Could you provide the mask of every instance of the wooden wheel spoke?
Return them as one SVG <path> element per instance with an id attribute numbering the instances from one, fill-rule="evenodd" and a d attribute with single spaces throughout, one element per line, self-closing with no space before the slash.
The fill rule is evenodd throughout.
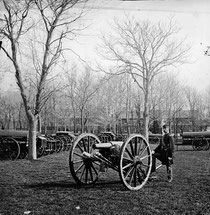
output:
<path id="1" fill-rule="evenodd" d="M 133 162 L 133 159 L 131 159 L 127 157 L 123 157 L 123 161 L 127 162 L 125 161 L 129 162 Z"/>
<path id="2" fill-rule="evenodd" d="M 136 136 L 135 141 L 135 145 L 134 150 L 136 156 L 137 154 L 137 150 L 138 146 L 137 148 L 138 142 L 138 138 Z"/>
<path id="3" fill-rule="evenodd" d="M 127 168 L 132 166 L 133 164 L 134 163 L 130 163 L 122 167 L 123 170 L 127 169 Z"/>
<path id="4" fill-rule="evenodd" d="M 84 151 L 80 145 L 79 144 L 78 142 L 77 146 L 80 150 L 81 152 L 85 152 Z"/>
<path id="5" fill-rule="evenodd" d="M 132 183 L 135 173 L 135 168 L 133 166 L 132 171 L 132 172 L 129 182 L 129 184 L 132 185 Z"/>
<path id="6" fill-rule="evenodd" d="M 144 169 L 139 166 L 138 166 L 137 170 L 138 168 L 138 173 L 140 171 L 144 176 L 146 179 L 146 173 L 145 169 Z"/>
<path id="7" fill-rule="evenodd" d="M 133 159 L 133 156 L 127 148 L 125 150 L 131 159 Z"/>
<path id="8" fill-rule="evenodd" d="M 143 181 L 142 178 L 142 177 L 139 171 L 139 168 L 137 168 L 137 174 L 139 183 L 141 183 Z M 144 177 L 146 177 L 145 173 L 144 175 L 143 173 Z M 140 171 L 141 171 L 141 170 L 140 169 Z"/>
<path id="9" fill-rule="evenodd" d="M 92 182 L 93 180 L 93 176 L 91 168 L 91 165 L 89 168 L 90 178 Z"/>
<path id="10" fill-rule="evenodd" d="M 132 165 L 130 168 L 126 173 L 124 177 L 125 179 L 126 180 L 134 168 Z"/>
<path id="11" fill-rule="evenodd" d="M 84 164 L 82 165 L 83 169 L 80 175 L 80 178 L 79 179 L 81 180 L 83 176 L 86 169 L 85 165 Z"/>
<path id="12" fill-rule="evenodd" d="M 82 158 L 83 158 L 83 155 L 76 152 L 74 152 L 74 155 L 76 155 Z"/>
<path id="13" fill-rule="evenodd" d="M 131 141 L 129 142 L 132 156 L 135 156 L 133 145 L 133 142 Z"/>
<path id="14" fill-rule="evenodd" d="M 87 151 L 86 146 L 84 139 L 82 139 L 82 143 L 83 145 L 84 151 Z"/>
<path id="15" fill-rule="evenodd" d="M 142 152 L 138 155 L 141 156 L 148 148 L 148 146 L 144 146 L 146 147 L 142 150 L 144 151 L 140 151 Z"/>
<path id="16" fill-rule="evenodd" d="M 147 154 L 147 155 L 144 156 L 140 158 L 141 160 L 141 161 L 150 157 L 151 156 Z"/>
<path id="17" fill-rule="evenodd" d="M 84 163 L 82 163 L 75 171 L 76 174 L 84 165 Z"/>
<path id="18" fill-rule="evenodd" d="M 134 168 L 133 177 L 133 183 L 135 188 L 137 185 L 137 179 L 136 181 L 137 177 L 137 170 L 138 169 Z M 132 182 L 131 180 L 131 184 L 132 186 Z"/>
<path id="19" fill-rule="evenodd" d="M 138 153 L 138 156 L 142 148 L 142 139 L 140 139 L 139 144 L 137 155 Z"/>
<path id="20" fill-rule="evenodd" d="M 72 162 L 74 163 L 72 164 L 76 164 L 81 163 L 84 161 L 82 160 L 77 160 Z"/>
<path id="21" fill-rule="evenodd" d="M 88 135 L 87 140 L 87 151 L 89 154 L 90 150 L 90 143 L 91 139 Z"/>
<path id="22" fill-rule="evenodd" d="M 85 170 L 85 183 L 89 182 L 88 181 L 88 171 L 89 169 L 86 165 Z"/>
<path id="23" fill-rule="evenodd" d="M 98 173 L 93 164 L 91 164 L 91 166 L 96 175 L 98 175 Z"/>

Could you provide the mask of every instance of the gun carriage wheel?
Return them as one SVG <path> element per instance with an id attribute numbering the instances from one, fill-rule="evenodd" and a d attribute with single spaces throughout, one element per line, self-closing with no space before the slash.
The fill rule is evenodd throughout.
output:
<path id="1" fill-rule="evenodd" d="M 55 135 L 54 139 L 56 142 L 55 148 L 55 152 L 57 153 L 61 151 L 64 143 L 63 142 L 63 141 L 60 137 L 56 136 Z"/>
<path id="2" fill-rule="evenodd" d="M 138 190 L 142 188 L 146 183 L 149 177 L 151 171 L 152 165 L 152 155 L 149 144 L 143 136 L 139 134 L 134 134 L 127 138 L 127 139 L 123 144 L 121 148 L 119 164 L 119 174 L 122 181 L 126 188 L 130 190 Z"/>
<path id="3" fill-rule="evenodd" d="M 9 137 L 5 137 L 5 138 L 0 139 L 0 158 L 3 159 L 7 159 L 14 160 L 18 158 L 20 154 L 20 147 L 18 143 L 15 139 Z"/>
<path id="4" fill-rule="evenodd" d="M 192 142 L 192 146 L 194 150 L 199 150 L 197 151 L 203 150 L 207 150 L 209 148 L 209 144 L 208 140 L 204 137 L 196 137 Z"/>
<path id="5" fill-rule="evenodd" d="M 84 133 L 77 137 L 77 138 L 74 142 L 70 150 L 69 164 L 71 173 L 74 179 L 78 184 L 82 185 L 91 184 L 95 183 L 98 179 L 99 168 L 100 166 L 100 162 L 92 157 L 91 154 L 95 151 L 93 147 L 95 144 L 99 144 L 101 143 L 99 139 L 96 135 L 88 133 Z"/>

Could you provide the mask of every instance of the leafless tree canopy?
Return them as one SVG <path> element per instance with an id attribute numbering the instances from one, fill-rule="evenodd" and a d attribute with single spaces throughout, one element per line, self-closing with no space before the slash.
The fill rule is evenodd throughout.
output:
<path id="1" fill-rule="evenodd" d="M 64 50 L 63 43 L 64 39 L 66 39 L 68 35 L 76 32 L 82 29 L 75 24 L 74 23 L 82 17 L 84 8 L 86 1 L 84 0 L 60 0 L 56 1 L 50 0 L 24 0 L 20 1 L 10 0 L 12 1 L 3 0 L 4 10 L 4 15 L 0 20 L 1 23 L 0 34 L 3 39 L 7 40 L 10 47 L 10 49 L 5 46 L 1 47 L 14 66 L 16 79 L 20 90 L 29 124 L 29 158 L 36 158 L 36 125 L 41 109 L 54 90 L 49 93 L 46 90 L 46 84 L 53 67 L 55 67 L 59 59 L 63 54 Z M 21 42 L 20 38 L 24 35 L 29 32 L 29 30 L 37 24 L 37 19 L 40 26 L 44 26 L 43 33 L 44 37 L 44 41 L 40 41 L 39 46 L 30 46 L 33 48 L 40 48 L 41 44 L 41 50 L 32 50 L 32 57 L 35 70 L 37 72 L 35 81 L 30 83 L 34 84 L 35 94 L 34 105 L 31 106 L 29 102 L 30 100 L 27 93 L 26 87 L 26 83 L 24 83 L 23 70 L 20 63 L 21 53 L 24 53 L 25 47 L 24 48 L 20 46 Z M 80 12 L 72 11 L 76 4 L 79 4 L 81 9 Z M 38 55 L 38 51 L 42 51 L 42 53 Z M 32 17 L 34 15 L 34 20 Z M 30 12 L 31 18 L 29 15 Z"/>
<path id="2" fill-rule="evenodd" d="M 150 87 L 154 78 L 161 73 L 162 73 L 174 66 L 182 64 L 186 62 L 189 49 L 185 44 L 185 40 L 178 41 L 177 36 L 180 30 L 171 18 L 166 22 L 161 22 L 153 23 L 149 21 L 138 21 L 133 18 L 126 16 L 124 21 L 115 20 L 112 34 L 106 34 L 102 37 L 103 43 L 100 50 L 102 50 L 102 56 L 107 60 L 113 62 L 116 68 L 112 69 L 113 74 L 121 74 L 126 73 L 130 74 L 138 86 L 143 91 L 144 97 L 144 117 L 145 133 L 147 133 L 149 120 L 148 121 L 150 92 Z"/>

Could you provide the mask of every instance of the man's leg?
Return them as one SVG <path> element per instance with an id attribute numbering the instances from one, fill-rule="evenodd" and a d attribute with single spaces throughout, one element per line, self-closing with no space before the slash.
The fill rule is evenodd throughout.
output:
<path id="1" fill-rule="evenodd" d="M 167 176 L 168 182 L 171 182 L 173 179 L 172 162 L 173 162 L 171 157 L 168 157 L 168 162 L 166 166 L 167 170 Z"/>
<path id="2" fill-rule="evenodd" d="M 152 155 L 152 165 L 151 174 L 149 178 L 149 180 L 156 180 L 157 179 L 156 172 L 156 155 L 154 152 Z"/>
<path id="3" fill-rule="evenodd" d="M 151 172 L 155 172 L 156 170 L 156 157 L 155 153 L 153 154 L 152 155 L 152 167 Z"/>

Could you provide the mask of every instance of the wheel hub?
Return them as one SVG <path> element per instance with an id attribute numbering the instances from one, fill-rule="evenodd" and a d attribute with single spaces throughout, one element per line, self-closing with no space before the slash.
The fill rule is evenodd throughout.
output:
<path id="1" fill-rule="evenodd" d="M 134 160 L 134 165 L 137 165 L 142 163 L 141 158 L 139 156 L 135 156 L 133 162 Z"/>

